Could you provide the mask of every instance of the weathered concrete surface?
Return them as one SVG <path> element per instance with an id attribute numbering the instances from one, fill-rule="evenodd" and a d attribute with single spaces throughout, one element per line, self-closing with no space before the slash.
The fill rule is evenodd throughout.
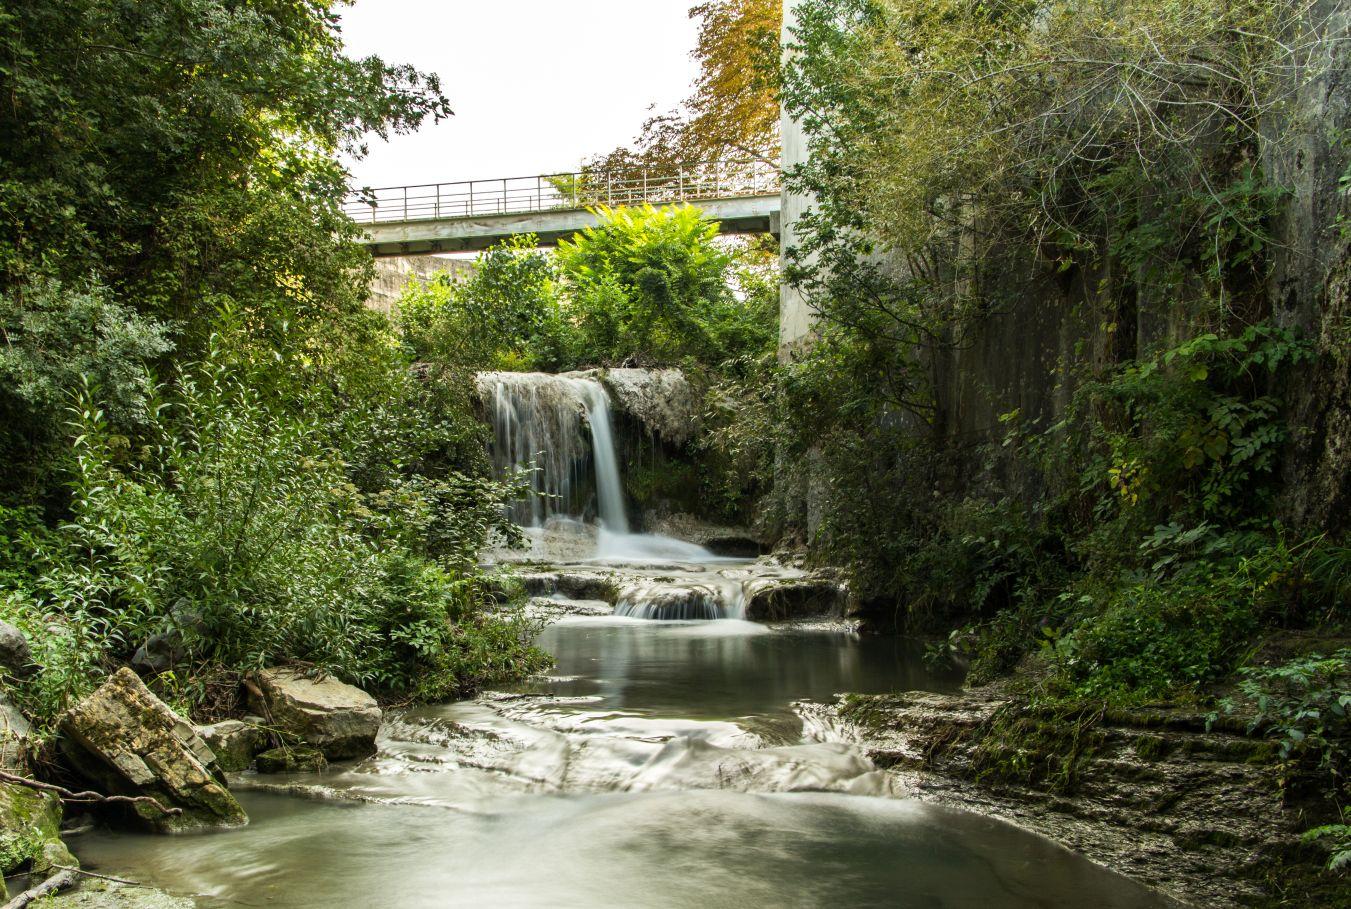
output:
<path id="1" fill-rule="evenodd" d="M 1285 460 L 1285 510 L 1291 523 L 1312 529 L 1351 527 L 1351 228 L 1351 185 L 1343 185 L 1343 178 L 1351 169 L 1351 144 L 1345 140 L 1351 125 L 1351 1 L 1317 0 L 1308 17 L 1325 40 L 1303 66 L 1288 75 L 1295 88 L 1289 103 L 1277 106 L 1262 128 L 1268 142 L 1263 165 L 1273 183 L 1286 189 L 1273 224 L 1274 260 L 1268 284 L 1276 319 L 1300 330 L 1315 343 L 1316 360 L 1300 369 L 1290 414 L 1292 456 Z"/>
<path id="2" fill-rule="evenodd" d="M 808 343 L 814 329 L 817 316 L 800 290 L 784 282 L 780 288 L 778 355 L 781 362 L 787 362 Z M 782 149 L 781 165 L 785 173 L 808 160 L 808 137 L 801 124 L 784 110 L 781 114 L 780 125 Z M 790 191 L 785 185 L 781 200 L 781 232 L 780 236 L 781 258 L 798 243 L 797 222 L 812 205 L 812 198 Z M 796 8 L 802 5 L 805 0 L 784 0 L 781 43 L 785 48 L 795 40 L 792 31 L 796 24 Z"/>
<path id="3" fill-rule="evenodd" d="M 262 697 L 250 692 L 251 706 L 282 731 L 319 750 L 330 760 L 365 757 L 375 752 L 375 738 L 381 722 L 381 711 L 373 697 L 361 690 L 331 677 L 314 679 L 290 669 L 274 668 L 257 673 L 255 680 Z"/>
<path id="4" fill-rule="evenodd" d="M 551 246 L 601 222 L 597 214 L 586 209 L 565 209 L 532 212 L 380 223 L 366 227 L 365 243 L 375 256 L 401 256 L 417 254 L 484 250 L 503 239 L 524 234 L 535 234 L 541 246 Z M 771 233 L 777 226 L 781 201 L 779 194 L 693 201 L 689 203 L 701 210 L 705 217 L 719 222 L 721 232 L 726 234 Z"/>
<path id="5" fill-rule="evenodd" d="M 382 257 L 375 260 L 375 276 L 370 284 L 366 303 L 367 307 L 385 313 L 392 313 L 398 300 L 410 282 L 425 286 L 438 274 L 447 273 L 456 278 L 463 278 L 473 273 L 475 265 L 472 259 L 441 257 L 425 255 Z"/>
<path id="6" fill-rule="evenodd" d="M 215 775 L 215 756 L 191 726 L 154 695 L 132 670 L 123 668 L 60 719 L 61 749 L 74 769 L 105 794 L 148 795 L 167 806 L 183 809 L 179 816 L 166 815 L 149 804 L 138 803 L 129 807 L 141 824 L 158 832 L 175 832 L 204 827 L 241 825 L 248 820 L 242 808 Z"/>
<path id="7" fill-rule="evenodd" d="M 814 738 L 857 743 L 878 766 L 892 770 L 900 795 L 956 806 L 1005 819 L 1053 839 L 1099 863 L 1165 891 L 1188 905 L 1223 908 L 1271 898 L 1264 882 L 1269 869 L 1308 852 L 1297 837 L 1311 819 L 1281 805 L 1270 742 L 1248 738 L 1239 724 L 1207 732 L 1205 715 L 1181 710 L 1081 711 L 1065 715 L 1034 710 L 993 688 L 951 695 L 916 692 L 874 696 L 847 696 L 835 705 L 800 704 L 799 711 Z"/>

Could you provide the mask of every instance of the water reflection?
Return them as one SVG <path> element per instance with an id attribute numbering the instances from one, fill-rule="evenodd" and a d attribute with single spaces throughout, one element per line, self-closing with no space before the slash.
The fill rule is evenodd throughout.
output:
<path id="1" fill-rule="evenodd" d="M 539 690 L 562 695 L 600 695 L 603 706 L 700 719 L 730 719 L 757 716 L 792 717 L 790 705 L 795 700 L 831 700 L 840 692 L 876 693 L 897 690 L 955 691 L 960 675 L 926 668 L 917 643 L 895 638 L 864 638 L 842 631 L 771 630 L 749 622 L 663 623 L 582 618 L 561 622 L 544 630 L 538 642 L 556 657 L 558 680 L 545 685 Z"/>

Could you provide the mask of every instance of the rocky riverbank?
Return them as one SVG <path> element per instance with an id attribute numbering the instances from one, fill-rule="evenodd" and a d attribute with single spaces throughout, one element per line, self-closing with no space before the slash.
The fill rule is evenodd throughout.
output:
<path id="1" fill-rule="evenodd" d="M 26 906 L 31 896 L 45 905 L 137 909 L 180 909 L 193 903 L 150 888 L 85 872 L 64 840 L 99 825 L 168 834 L 243 825 L 249 820 L 230 790 L 225 773 L 257 767 L 260 772 L 323 768 L 328 762 L 372 755 L 382 713 L 369 694 L 331 678 L 315 678 L 285 667 L 254 673 L 245 684 L 255 716 L 195 727 L 152 692 L 135 672 L 125 667 L 61 716 L 42 766 L 35 764 L 36 740 L 25 716 L 0 695 L 0 872 L 19 889 L 35 886 L 43 895 L 28 892 L 14 897 Z M 29 668 L 28 643 L 17 630 L 0 622 L 0 668 L 13 675 Z M 79 817 L 64 817 L 63 804 L 77 806 Z M 0 898 L 9 899 L 5 885 L 0 883 Z"/>
<path id="2" fill-rule="evenodd" d="M 1346 906 L 1351 900 L 1334 879 L 1318 873 L 1324 856 L 1298 836 L 1313 823 L 1300 805 L 1282 801 L 1273 743 L 1247 735 L 1243 724 L 1212 721 L 1197 711 L 1167 707 L 1127 709 L 1033 707 L 996 686 L 950 695 L 915 692 L 871 696 L 845 695 L 832 705 L 798 705 L 813 738 L 857 744 L 876 765 L 893 773 L 895 794 L 999 817 L 1052 839 L 1113 870 L 1154 886 L 1185 905 L 1203 907 L 1298 905 Z"/>

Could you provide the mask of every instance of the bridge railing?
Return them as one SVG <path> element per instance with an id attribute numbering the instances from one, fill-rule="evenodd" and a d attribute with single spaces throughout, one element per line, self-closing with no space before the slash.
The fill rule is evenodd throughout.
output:
<path id="1" fill-rule="evenodd" d="M 668 170 L 629 170 L 620 175 L 598 171 L 588 171 L 509 178 L 379 188 L 352 194 L 344 204 L 344 210 L 355 222 L 368 224 L 446 219 L 603 206 L 615 207 L 648 203 L 656 205 L 778 193 L 781 171 L 765 161 L 731 161 L 694 164 Z"/>

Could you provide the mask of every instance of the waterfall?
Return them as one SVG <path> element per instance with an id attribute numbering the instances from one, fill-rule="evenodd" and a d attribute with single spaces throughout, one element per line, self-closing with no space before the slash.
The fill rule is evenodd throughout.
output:
<path id="1" fill-rule="evenodd" d="M 629 531 L 623 491 L 620 479 L 608 393 L 600 382 L 592 379 L 571 379 L 578 384 L 585 407 L 592 440 L 592 456 L 594 461 L 599 515 L 604 530 L 617 535 L 627 535 Z"/>
<path id="2" fill-rule="evenodd" d="M 594 495 L 595 511 L 605 531 L 626 536 L 629 530 L 615 445 L 609 396 L 602 384 L 592 377 L 535 373 L 488 372 L 479 374 L 476 381 L 480 397 L 488 407 L 494 431 L 493 464 L 499 477 L 528 470 L 532 496 L 512 506 L 512 519 L 527 527 L 541 527 L 551 516 L 586 518 Z"/>

